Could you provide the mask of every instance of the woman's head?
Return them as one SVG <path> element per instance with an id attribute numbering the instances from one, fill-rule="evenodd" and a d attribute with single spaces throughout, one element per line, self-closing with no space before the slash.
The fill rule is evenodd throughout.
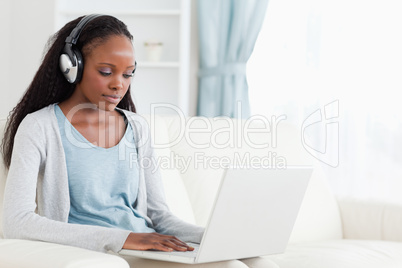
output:
<path id="1" fill-rule="evenodd" d="M 123 22 L 111 16 L 104 15 L 91 18 L 82 30 L 75 46 L 74 47 L 82 54 L 84 65 L 84 71 L 85 69 L 85 61 L 91 56 L 93 51 L 99 46 L 104 44 L 111 39 L 110 38 L 119 36 L 122 37 L 126 37 L 132 43 L 133 37 Z M 58 46 L 58 55 L 62 54 L 66 39 L 76 27 L 85 17 L 80 17 L 65 25 L 59 32 L 54 42 L 55 43 L 62 44 Z M 135 107 L 132 101 L 130 90 L 130 87 L 119 104 L 118 107 L 125 109 L 130 110 L 135 112 Z M 68 97 L 72 94 L 75 89 L 70 91 Z"/>
<path id="2" fill-rule="evenodd" d="M 30 97 L 29 106 L 34 106 L 30 112 L 36 111 L 50 104 L 64 101 L 72 95 L 75 89 L 76 84 L 70 84 L 65 78 L 59 68 L 59 58 L 64 49 L 66 39 L 84 17 L 84 16 L 69 22 L 55 34 L 51 38 L 48 43 L 48 50 L 39 69 L 26 93 L 24 97 L 28 95 L 35 95 Z M 113 36 L 125 36 L 128 40 L 132 41 L 133 37 L 123 22 L 112 16 L 105 15 L 93 18 L 83 28 L 75 46 L 76 49 L 81 52 L 84 62 L 84 70 L 85 68 L 85 60 L 95 48 L 104 43 Z M 135 112 L 135 107 L 132 101 L 130 90 L 128 92 L 118 105 L 118 107 Z M 43 96 L 37 99 L 36 96 Z M 39 94 L 32 94 L 36 92 Z"/>
<path id="3" fill-rule="evenodd" d="M 10 164 L 14 138 L 19 125 L 26 115 L 36 111 L 51 104 L 61 102 L 70 98 L 80 83 L 76 84 L 69 83 L 64 76 L 59 67 L 59 60 L 64 48 L 66 39 L 81 20 L 83 16 L 68 23 L 55 34 L 50 39 L 47 46 L 47 51 L 40 66 L 31 83 L 18 104 L 10 113 L 2 145 L 3 156 L 6 166 Z M 124 23 L 117 19 L 111 16 L 104 15 L 94 18 L 87 23 L 83 29 L 77 42 L 76 47 L 81 53 L 83 57 L 85 71 L 85 61 L 97 47 L 105 43 L 113 37 L 117 36 L 126 38 L 131 42 L 133 38 Z M 129 110 L 135 112 L 135 107 L 130 94 L 130 87 L 117 106 L 120 108 Z"/>
<path id="4" fill-rule="evenodd" d="M 107 16 L 91 15 L 85 17 L 78 22 L 79 26 L 74 28 L 69 36 L 63 51 L 62 63 L 75 62 L 72 56 L 74 52 L 79 60 L 82 56 L 84 64 L 84 68 L 78 68 L 78 72 L 71 72 L 73 76 L 66 75 L 69 81 L 79 79 L 72 98 L 76 101 L 94 104 L 102 109 L 112 110 L 117 106 L 128 109 L 127 101 L 131 103 L 130 88 L 132 74 L 134 73 L 135 67 L 134 51 L 132 45 L 132 37 L 124 24 L 115 18 Z M 77 41 L 76 45 L 70 44 L 76 39 Z M 67 70 L 62 67 L 62 71 Z M 109 99 L 104 97 L 109 95 Z"/>

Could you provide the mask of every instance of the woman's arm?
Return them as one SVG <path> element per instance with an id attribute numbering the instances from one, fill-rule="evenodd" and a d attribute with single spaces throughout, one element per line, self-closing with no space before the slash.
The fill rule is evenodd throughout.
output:
<path id="1" fill-rule="evenodd" d="M 35 117 L 28 115 L 20 125 L 15 138 L 11 164 L 8 174 L 4 196 L 3 229 L 5 238 L 37 240 L 62 244 L 80 247 L 98 251 L 106 251 L 111 250 L 115 252 L 119 251 L 125 242 L 130 232 L 125 230 L 107 228 L 94 226 L 71 224 L 57 220 L 38 215 L 35 211 L 40 210 L 37 206 L 37 190 L 38 180 L 42 180 L 41 182 L 44 188 L 48 187 L 46 179 L 58 180 L 57 173 L 52 174 L 50 171 L 44 171 L 45 167 L 46 157 L 53 148 L 46 143 L 53 137 L 48 137 L 45 131 L 37 121 Z M 45 194 L 51 195 L 57 190 L 47 189 Z M 59 199 L 55 198 L 61 202 L 66 202 L 61 196 Z"/>
<path id="2" fill-rule="evenodd" d="M 159 233 L 175 236 L 186 242 L 191 242 L 200 243 L 204 232 L 204 228 L 186 222 L 180 219 L 171 213 L 166 203 L 164 190 L 159 168 L 157 165 L 155 152 L 151 145 L 151 138 L 148 125 L 143 118 L 134 121 L 141 131 L 140 141 L 138 143 L 138 148 L 139 160 L 148 164 L 142 168 L 144 173 L 146 187 L 147 205 L 147 214 L 152 221 L 154 229 Z"/>

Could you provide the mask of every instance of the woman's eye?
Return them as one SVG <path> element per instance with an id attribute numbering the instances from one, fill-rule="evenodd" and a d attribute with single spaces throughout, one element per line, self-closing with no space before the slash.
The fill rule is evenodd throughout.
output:
<path id="1" fill-rule="evenodd" d="M 129 78 L 133 77 L 134 74 L 132 73 L 128 74 L 123 74 L 124 79 L 125 78 Z"/>
<path id="2" fill-rule="evenodd" d="M 99 73 L 103 76 L 108 76 L 112 74 L 109 72 L 99 71 Z"/>

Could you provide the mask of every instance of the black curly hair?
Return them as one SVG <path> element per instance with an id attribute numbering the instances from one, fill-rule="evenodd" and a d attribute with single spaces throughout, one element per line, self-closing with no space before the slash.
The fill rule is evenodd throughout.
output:
<path id="1" fill-rule="evenodd" d="M 10 165 L 15 135 L 20 124 L 26 115 L 52 104 L 61 102 L 69 98 L 73 93 L 75 89 L 75 84 L 70 84 L 65 78 L 59 68 L 59 58 L 62 53 L 65 44 L 65 40 L 83 17 L 83 16 L 68 23 L 50 38 L 47 44 L 47 51 L 40 66 L 31 83 L 17 105 L 9 114 L 3 140 L 1 146 L 4 163 L 8 169 Z M 76 46 L 82 53 L 84 60 L 94 48 L 104 43 L 112 36 L 125 36 L 132 42 L 133 37 L 125 24 L 113 16 L 104 15 L 92 19 L 85 27 L 81 33 Z M 131 111 L 136 112 L 135 106 L 132 99 L 129 87 L 127 92 L 117 107 Z"/>

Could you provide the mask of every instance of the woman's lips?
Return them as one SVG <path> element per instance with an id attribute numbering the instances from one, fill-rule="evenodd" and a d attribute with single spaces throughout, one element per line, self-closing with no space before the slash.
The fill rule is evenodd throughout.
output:
<path id="1" fill-rule="evenodd" d="M 103 95 L 104 99 L 109 102 L 115 104 L 119 103 L 121 99 L 121 96 L 119 95 Z"/>

